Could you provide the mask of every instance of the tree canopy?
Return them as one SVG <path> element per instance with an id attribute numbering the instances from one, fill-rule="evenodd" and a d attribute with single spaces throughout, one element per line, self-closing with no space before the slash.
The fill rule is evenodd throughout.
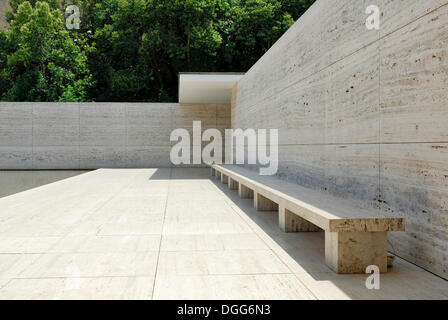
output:
<path id="1" fill-rule="evenodd" d="M 177 100 L 178 72 L 224 71 L 246 72 L 315 0 L 84 0 L 70 1 L 81 8 L 81 22 L 79 30 L 67 30 L 65 24 L 65 9 L 68 1 L 50 0 L 10 0 L 12 11 L 6 16 L 11 28 L 0 32 L 0 99 L 6 101 L 171 101 Z"/>

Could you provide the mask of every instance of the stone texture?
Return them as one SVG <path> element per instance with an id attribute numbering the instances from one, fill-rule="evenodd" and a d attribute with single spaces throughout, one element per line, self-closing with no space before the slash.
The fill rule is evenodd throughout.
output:
<path id="1" fill-rule="evenodd" d="M 404 219 L 398 214 L 386 214 L 379 209 L 366 207 L 363 202 L 345 199 L 303 187 L 293 183 L 283 181 L 274 176 L 261 176 L 255 171 L 234 165 L 213 165 L 213 168 L 223 176 L 229 177 L 252 191 L 254 196 L 254 207 L 261 211 L 277 211 L 279 207 L 287 210 L 301 217 L 322 229 L 333 232 L 366 231 L 376 232 L 383 231 L 404 231 Z"/>
<path id="2" fill-rule="evenodd" d="M 214 169 L 222 175 L 234 180 L 241 184 L 247 185 L 254 193 L 254 208 L 258 211 L 278 211 L 278 223 L 281 229 L 286 232 L 304 232 L 325 230 L 326 236 L 326 248 L 325 253 L 327 265 L 337 273 L 364 273 L 368 265 L 377 265 L 382 272 L 387 272 L 387 231 L 405 231 L 404 220 L 397 215 L 385 216 L 381 214 L 380 210 L 370 210 L 360 207 L 358 202 L 350 201 L 340 198 L 333 197 L 292 184 L 271 176 L 259 176 L 256 172 L 233 165 L 213 165 Z"/>
<path id="3" fill-rule="evenodd" d="M 448 56 L 446 46 L 448 39 L 448 8 L 445 6 L 404 27 L 381 40 L 380 46 L 381 60 L 381 93 L 381 142 L 386 143 L 421 142 L 439 142 L 448 141 L 448 132 L 446 128 L 446 120 L 448 116 L 448 110 L 446 106 L 448 102 Z"/>
<path id="4" fill-rule="evenodd" d="M 329 88 L 331 97 L 326 109 L 322 112 L 326 118 L 326 128 L 325 135 L 327 144 L 370 143 L 377 143 L 379 140 L 379 100 L 378 96 L 379 86 L 379 45 L 377 42 L 369 46 L 358 51 L 357 53 L 337 62 L 329 68 L 330 72 L 329 76 L 325 80 L 330 79 Z"/>
<path id="5" fill-rule="evenodd" d="M 254 208 L 258 211 L 277 211 L 278 209 L 278 204 L 270 200 L 259 193 L 255 191 L 254 192 Z"/>
<path id="6" fill-rule="evenodd" d="M 221 173 L 220 179 L 221 177 L 221 183 L 226 184 L 228 184 L 229 178 L 227 175 Z"/>
<path id="7" fill-rule="evenodd" d="M 32 147 L 33 142 L 32 138 L 33 134 L 32 104 L 28 103 L 17 103 L 13 104 L 2 104 L 0 111 L 0 147 Z"/>
<path id="8" fill-rule="evenodd" d="M 446 0 L 410 1 L 380 0 L 372 1 L 344 0 L 318 0 L 245 75 L 233 90 L 234 94 L 231 110 L 232 128 L 279 128 L 279 177 L 288 181 L 349 200 L 358 201 L 366 208 L 380 208 L 385 215 L 396 215 L 407 218 L 407 232 L 388 235 L 396 253 L 448 280 L 447 249 L 448 237 L 446 200 L 448 196 L 446 174 L 445 146 L 448 142 L 447 120 L 448 86 L 448 63 L 446 51 L 448 38 L 448 4 Z M 378 5 L 381 11 L 380 30 L 367 30 L 365 9 L 369 5 Z M 254 169 L 258 166 L 247 166 Z"/>
<path id="9" fill-rule="evenodd" d="M 26 170 L 33 169 L 33 147 L 24 147 L 16 146 L 14 147 L 0 147 L 0 160 L 2 170 Z"/>
<path id="10" fill-rule="evenodd" d="M 0 107 L 0 169 L 14 170 L 25 169 L 68 169 L 124 168 L 171 167 L 170 156 L 171 147 L 175 142 L 170 142 L 170 133 L 177 128 L 185 128 L 191 132 L 193 120 L 202 121 L 202 131 L 208 128 L 216 128 L 222 132 L 230 126 L 230 106 L 222 104 L 200 105 L 182 105 L 174 103 L 15 103 L 1 102 Z M 205 146 L 208 142 L 204 142 L 200 145 Z"/>
<path id="11" fill-rule="evenodd" d="M 387 247 L 387 239 L 386 232 L 331 232 L 325 231 L 325 251 L 326 263 L 336 272 L 341 274 L 360 273 L 365 273 L 368 266 L 373 265 L 377 266 L 381 272 L 387 272 L 387 257 L 386 253 Z"/>
<path id="12" fill-rule="evenodd" d="M 53 146 L 49 147 L 33 147 L 33 169 L 37 169 L 40 170 L 45 169 L 64 169 L 68 168 L 73 169 L 80 169 L 80 160 L 78 157 L 79 151 L 79 147 L 66 147 Z"/>
<path id="13" fill-rule="evenodd" d="M 285 232 L 314 232 L 323 231 L 320 228 L 290 211 L 283 206 L 279 206 L 279 225 L 281 229 Z"/>
<path id="14" fill-rule="evenodd" d="M 277 212 L 259 212 L 254 209 L 252 199 L 240 199 L 235 191 L 215 180 L 209 180 L 209 169 L 170 168 L 166 169 L 100 169 L 0 199 L 1 222 L 0 227 L 0 299 L 242 299 L 448 299 L 448 284 L 435 276 L 397 257 L 394 268 L 381 275 L 381 290 L 369 290 L 365 288 L 366 275 L 337 275 L 325 265 L 325 242 L 323 232 L 284 233 L 277 227 Z"/>
<path id="15" fill-rule="evenodd" d="M 419 1 L 404 1 L 386 0 L 382 0 L 377 3 L 381 9 L 382 13 L 380 35 L 384 36 L 399 29 L 404 27 L 411 22 L 415 21 L 447 4 L 446 0 L 425 0 L 424 5 Z"/>
<path id="16" fill-rule="evenodd" d="M 252 190 L 245 186 L 241 183 L 239 183 L 238 186 L 238 193 L 241 199 L 242 198 L 254 198 L 254 194 L 253 190 Z"/>
<path id="17" fill-rule="evenodd" d="M 234 190 L 238 190 L 238 184 L 239 186 L 238 182 L 230 177 L 229 176 L 229 180 L 228 185 L 229 189 Z"/>

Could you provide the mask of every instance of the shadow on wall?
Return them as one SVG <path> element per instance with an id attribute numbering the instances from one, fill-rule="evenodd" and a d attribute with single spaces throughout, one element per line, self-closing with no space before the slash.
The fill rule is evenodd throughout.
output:
<path id="1" fill-rule="evenodd" d="M 381 275 L 381 290 L 370 290 L 366 288 L 365 283 L 367 275 L 359 274 L 336 274 L 325 264 L 325 237 L 324 232 L 309 232 L 285 233 L 278 227 L 278 212 L 258 212 L 253 207 L 253 199 L 241 199 L 235 190 L 229 190 L 227 185 L 221 184 L 218 180 L 212 179 L 217 188 L 228 197 L 229 201 L 239 209 L 259 228 L 269 237 L 268 244 L 305 285 L 315 293 L 319 292 L 317 299 L 339 299 L 343 298 L 352 299 L 419 299 L 423 298 L 432 299 L 446 299 L 447 282 L 436 276 L 426 272 L 412 264 L 400 259 L 396 259 L 394 266 L 388 269 L 388 273 Z"/>
<path id="2" fill-rule="evenodd" d="M 446 36 L 448 32 L 448 0 L 367 1 L 351 0 L 319 1 L 314 4 L 239 81 L 232 113 L 232 126 L 243 128 L 263 128 L 267 126 L 279 128 L 279 176 L 315 190 L 324 190 L 343 198 L 364 201 L 366 206 L 380 206 L 386 214 L 392 212 L 406 217 L 406 232 L 390 238 L 400 255 L 448 280 L 448 180 L 446 160 L 448 156 L 447 111 L 448 56 L 446 52 Z M 369 30 L 364 23 L 366 6 L 377 3 L 381 13 L 381 29 Z"/>
<path id="3" fill-rule="evenodd" d="M 406 222 L 406 233 L 389 233 L 388 238 L 393 245 L 389 246 L 389 250 L 404 259 L 411 261 L 428 270 L 442 275 L 448 273 L 448 262 L 441 264 L 436 261 L 438 257 L 443 256 L 448 249 L 446 234 L 446 227 L 448 223 L 448 202 L 440 199 L 445 199 L 444 192 L 444 187 L 439 185 L 434 178 L 433 185 L 425 173 L 427 164 L 422 163 L 420 176 L 423 180 L 416 183 L 411 176 L 405 178 L 388 173 L 389 163 L 379 165 L 367 172 L 361 172 L 356 175 L 345 172 L 352 170 L 343 167 L 326 171 L 326 168 L 319 168 L 317 164 L 313 165 L 289 162 L 279 165 L 278 177 L 283 180 L 297 184 L 315 190 L 328 193 L 334 196 L 355 201 L 361 206 L 379 209 L 381 213 L 404 217 Z M 431 235 L 431 241 L 422 241 L 419 235 Z M 257 166 L 244 166 L 249 169 L 258 171 Z"/>

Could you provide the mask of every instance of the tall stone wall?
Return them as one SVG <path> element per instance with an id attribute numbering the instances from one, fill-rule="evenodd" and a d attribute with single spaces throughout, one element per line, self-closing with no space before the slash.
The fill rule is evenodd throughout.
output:
<path id="1" fill-rule="evenodd" d="M 230 127 L 230 105 L 187 105 L 172 103 L 53 103 L 0 103 L 0 170 L 33 169 L 92 169 L 109 167 L 120 168 L 151 167 L 172 167 L 170 159 L 171 146 L 177 142 L 170 142 L 170 133 L 177 128 L 184 128 L 192 132 L 193 120 L 201 120 L 203 130 L 210 127 L 224 129 Z"/>
<path id="2" fill-rule="evenodd" d="M 379 207 L 386 212 L 406 216 L 406 233 L 390 233 L 390 240 L 399 255 L 443 277 L 448 279 L 448 0 L 318 0 L 250 70 L 234 89 L 231 117 L 232 128 L 279 128 L 279 176 L 305 186 L 331 193 L 344 198 L 362 201 L 365 205 Z M 370 5 L 377 5 L 381 11 L 380 30 L 367 30 L 365 9 Z"/>

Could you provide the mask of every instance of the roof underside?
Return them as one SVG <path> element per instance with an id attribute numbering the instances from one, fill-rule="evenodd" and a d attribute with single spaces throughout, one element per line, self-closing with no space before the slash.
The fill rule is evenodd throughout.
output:
<path id="1" fill-rule="evenodd" d="M 242 78 L 244 74 L 238 73 L 181 73 L 179 76 L 179 103 L 230 103 L 231 99 L 231 88 Z"/>

